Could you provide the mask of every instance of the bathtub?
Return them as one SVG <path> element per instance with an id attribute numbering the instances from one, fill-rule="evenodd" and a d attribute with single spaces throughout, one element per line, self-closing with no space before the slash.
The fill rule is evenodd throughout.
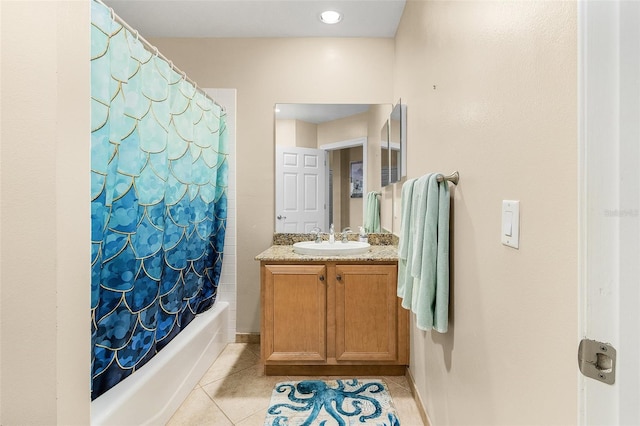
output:
<path id="1" fill-rule="evenodd" d="M 96 426 L 100 425 L 111 426 L 164 425 L 193 389 L 212 363 L 228 343 L 228 327 L 229 306 L 228 302 L 217 301 L 211 309 L 196 318 L 153 358 L 139 370 L 91 402 L 91 424 Z"/>

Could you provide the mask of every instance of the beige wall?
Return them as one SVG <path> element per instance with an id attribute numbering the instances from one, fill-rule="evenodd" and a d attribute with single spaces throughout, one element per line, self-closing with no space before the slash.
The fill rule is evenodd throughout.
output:
<path id="1" fill-rule="evenodd" d="M 202 87 L 220 87 L 237 88 L 237 150 L 238 308 L 237 326 L 239 332 L 259 332 L 259 265 L 253 258 L 271 244 L 274 228 L 274 121 L 273 108 L 276 103 L 390 103 L 392 99 L 392 61 L 394 45 L 393 39 L 376 39 L 289 38 L 285 39 L 155 39 L 149 40 Z"/>
<path id="2" fill-rule="evenodd" d="M 317 125 L 315 124 L 293 119 L 280 119 L 275 121 L 275 144 L 279 146 L 290 147 L 317 148 Z"/>
<path id="3" fill-rule="evenodd" d="M 0 30 L 1 50 L 1 89 L 0 226 L 1 230 L 0 253 L 0 319 L 1 329 L 0 424 L 89 425 L 90 383 L 90 329 L 89 325 L 90 277 L 89 132 L 90 82 L 89 78 L 90 34 L 89 1 L 2 1 Z"/>
<path id="4" fill-rule="evenodd" d="M 316 149 L 318 144 L 317 139 L 317 125 L 313 123 L 309 123 L 301 120 L 296 120 L 296 145 L 299 147 L 303 147 Z"/>
<path id="5" fill-rule="evenodd" d="M 451 293 L 450 330 L 446 333 L 412 331 L 411 372 L 434 425 L 457 425 L 573 424 L 577 423 L 577 383 L 576 360 L 577 328 L 577 38 L 575 2 L 408 1 L 396 38 L 394 95 L 408 105 L 408 177 L 416 177 L 430 171 L 460 171 L 460 185 L 452 190 Z M 512 199 L 521 200 L 520 250 L 508 248 L 500 244 L 501 200 Z"/>
<path id="6" fill-rule="evenodd" d="M 342 192 L 343 196 L 343 205 L 348 204 L 348 209 L 346 213 L 343 209 L 342 222 L 340 227 L 335 229 L 337 231 L 342 231 L 346 226 L 350 227 L 353 231 L 357 232 L 359 226 L 363 225 L 363 198 L 351 198 L 350 193 L 350 166 L 351 162 L 363 161 L 363 147 L 354 147 L 346 150 L 346 161 L 344 161 L 346 174 L 348 176 L 344 180 L 346 186 Z"/>
<path id="7" fill-rule="evenodd" d="M 354 115 L 348 117 L 327 122 L 318 125 L 318 145 L 322 145 L 350 140 L 367 136 L 368 116 L 367 112 Z"/>
<path id="8" fill-rule="evenodd" d="M 276 120 L 275 125 L 275 136 L 276 144 L 280 146 L 291 147 L 296 147 L 296 120 L 290 119 L 282 119 L 280 120 Z"/>
<path id="9" fill-rule="evenodd" d="M 335 150 L 329 152 L 329 159 L 332 172 L 333 181 L 332 184 L 332 194 L 330 194 L 333 200 L 333 222 L 339 229 L 342 225 L 342 219 L 340 215 L 343 209 L 342 200 L 343 194 L 342 182 L 343 178 L 342 167 L 341 168 L 342 163 L 343 153 L 346 150 Z M 348 205 L 344 207 L 348 209 Z"/>

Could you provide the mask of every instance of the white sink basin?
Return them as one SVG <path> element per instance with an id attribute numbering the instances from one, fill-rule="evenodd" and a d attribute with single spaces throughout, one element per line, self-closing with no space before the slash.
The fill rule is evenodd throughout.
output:
<path id="1" fill-rule="evenodd" d="M 295 253 L 306 255 L 332 256 L 339 255 L 352 255 L 363 254 L 369 251 L 370 245 L 369 243 L 356 241 L 349 241 L 345 243 L 338 241 L 331 243 L 327 241 L 323 241 L 320 243 L 315 243 L 315 241 L 305 241 L 293 244 L 293 248 Z"/>

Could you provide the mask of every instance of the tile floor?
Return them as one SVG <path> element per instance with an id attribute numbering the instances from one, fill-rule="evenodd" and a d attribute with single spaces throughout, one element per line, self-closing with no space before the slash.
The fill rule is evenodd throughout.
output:
<path id="1" fill-rule="evenodd" d="M 273 387 L 276 383 L 288 380 L 300 380 L 305 378 L 293 376 L 264 376 L 260 362 L 260 344 L 240 343 L 233 343 L 228 345 L 208 370 L 194 389 L 169 421 L 167 426 L 189 426 L 204 425 L 227 426 L 235 425 L 242 426 L 263 426 Z M 399 416 L 402 426 L 423 426 L 419 413 L 405 376 L 389 376 L 381 378 L 386 382 Z"/>

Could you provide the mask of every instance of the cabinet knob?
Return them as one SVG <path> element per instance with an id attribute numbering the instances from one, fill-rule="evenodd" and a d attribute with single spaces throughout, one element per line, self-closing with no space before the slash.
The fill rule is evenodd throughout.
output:
<path id="1" fill-rule="evenodd" d="M 342 279 L 342 276 L 341 275 L 337 275 L 336 279 L 339 281 L 343 280 Z"/>
<path id="2" fill-rule="evenodd" d="M 324 281 L 325 279 L 324 275 L 320 275 L 319 278 L 320 281 Z"/>

